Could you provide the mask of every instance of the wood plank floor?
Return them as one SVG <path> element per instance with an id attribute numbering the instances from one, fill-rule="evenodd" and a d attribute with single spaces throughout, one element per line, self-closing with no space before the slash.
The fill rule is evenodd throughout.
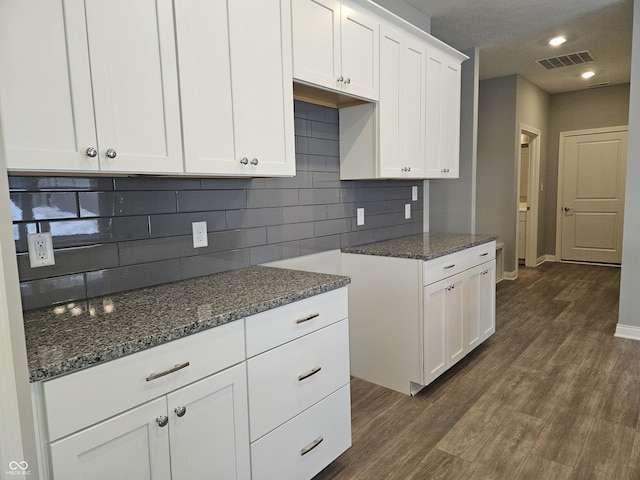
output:
<path id="1" fill-rule="evenodd" d="M 497 287 L 496 333 L 446 374 L 412 398 L 358 379 L 352 380 L 352 447 L 318 475 L 315 480 L 342 479 L 434 479 L 583 480 L 587 479 L 640 480 L 640 342 L 613 337 L 617 321 L 620 272 L 619 268 L 546 262 L 538 268 L 520 268 L 517 281 L 502 281 Z"/>

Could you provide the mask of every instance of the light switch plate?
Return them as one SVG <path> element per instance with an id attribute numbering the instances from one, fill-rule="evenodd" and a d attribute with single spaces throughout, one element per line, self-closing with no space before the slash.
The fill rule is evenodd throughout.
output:
<path id="1" fill-rule="evenodd" d="M 205 221 L 201 222 L 192 222 L 193 240 L 193 247 L 195 248 L 208 247 L 207 222 Z"/>
<path id="2" fill-rule="evenodd" d="M 412 186 L 412 201 L 417 201 L 418 199 L 418 186 Z"/>
<path id="3" fill-rule="evenodd" d="M 43 267 L 44 266 L 55 265 L 55 262 L 52 243 L 52 236 L 50 232 L 43 232 L 45 233 L 28 234 L 27 238 L 28 244 L 29 259 L 31 268 Z"/>
<path id="4" fill-rule="evenodd" d="M 410 219 L 411 217 L 411 204 L 405 204 L 405 219 Z"/>
<path id="5" fill-rule="evenodd" d="M 357 208 L 357 226 L 365 225 L 364 224 L 364 208 Z"/>

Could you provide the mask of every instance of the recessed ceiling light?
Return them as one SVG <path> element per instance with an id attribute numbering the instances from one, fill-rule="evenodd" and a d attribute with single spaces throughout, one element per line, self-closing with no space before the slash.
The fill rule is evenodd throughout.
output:
<path id="1" fill-rule="evenodd" d="M 567 40 L 566 38 L 562 36 L 558 36 L 550 40 L 549 43 L 552 46 L 558 46 L 566 42 Z"/>
<path id="2" fill-rule="evenodd" d="M 587 79 L 592 78 L 595 74 L 595 72 L 591 71 L 587 71 L 582 74 L 582 78 Z"/>

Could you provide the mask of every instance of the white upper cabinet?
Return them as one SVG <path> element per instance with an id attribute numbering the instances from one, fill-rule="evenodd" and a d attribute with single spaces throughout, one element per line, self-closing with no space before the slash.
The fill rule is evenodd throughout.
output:
<path id="1" fill-rule="evenodd" d="M 459 60 L 435 48 L 428 48 L 427 53 L 426 78 L 426 145 L 425 178 L 458 178 L 459 174 L 460 101 L 461 65 Z"/>
<path id="2" fill-rule="evenodd" d="M 424 91 L 425 45 L 409 36 L 391 28 L 381 27 L 380 64 L 380 100 L 378 108 L 379 120 L 379 176 L 387 178 L 422 178 L 424 174 Z"/>
<path id="3" fill-rule="evenodd" d="M 8 152 L 8 169 L 16 171 L 93 171 L 166 173 L 182 171 L 182 152 L 172 7 L 171 0 L 112 1 L 98 0 L 46 0 L 38 2 L 10 0 L 1 5 L 0 20 L 2 33 L 0 55 L 4 74 L 0 74 L 0 89 L 3 103 L 4 137 Z"/>
<path id="4" fill-rule="evenodd" d="M 295 79 L 329 89 L 372 100 L 377 100 L 379 96 L 378 74 L 379 68 L 379 24 L 376 18 L 365 13 L 360 9 L 353 9 L 349 3 L 330 0 L 292 0 L 293 50 L 293 74 Z"/>
<path id="5" fill-rule="evenodd" d="M 187 173 L 266 176 L 273 175 L 295 175 L 292 78 L 291 63 L 290 6 L 287 0 L 273 0 L 254 2 L 249 0 L 217 1 L 196 0 L 187 2 L 176 2 L 176 21 L 185 151 L 185 169 Z"/>
<path id="6" fill-rule="evenodd" d="M 65 23 L 62 0 L 3 0 L 0 5 L 0 97 L 5 149 L 7 154 L 7 165 L 10 170 L 67 170 L 94 171 L 99 169 L 98 158 L 85 155 L 86 148 L 97 146 L 90 79 L 87 75 L 78 85 L 70 74 Z M 81 41 L 86 32 L 84 27 L 79 31 L 68 31 L 69 41 Z M 83 64 L 86 72 L 88 59 L 85 58 Z"/>
<path id="7" fill-rule="evenodd" d="M 340 151 L 341 155 L 340 176 L 341 180 L 356 179 L 410 178 L 457 178 L 459 174 L 460 98 L 461 64 L 465 56 L 426 33 L 391 15 L 379 6 L 360 0 L 352 11 L 341 5 L 343 22 L 346 10 L 355 21 L 364 11 L 379 24 L 379 65 L 373 67 L 379 82 L 379 101 L 358 104 L 343 102 L 340 109 Z M 343 23 L 342 49 L 343 65 L 351 63 L 344 60 L 344 45 L 358 44 L 356 41 L 345 42 L 345 28 Z M 291 0 L 302 5 L 311 4 L 314 0 Z M 368 50 L 361 50 L 361 60 L 368 58 Z M 294 55 L 294 68 L 297 75 L 297 67 Z M 311 31 L 308 24 L 303 32 Z M 353 63 L 358 64 L 357 52 Z M 294 34 L 294 53 L 297 48 Z"/>

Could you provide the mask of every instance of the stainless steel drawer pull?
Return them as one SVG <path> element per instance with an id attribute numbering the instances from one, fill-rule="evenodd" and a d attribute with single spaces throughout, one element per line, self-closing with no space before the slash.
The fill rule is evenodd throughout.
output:
<path id="1" fill-rule="evenodd" d="M 488 252 L 486 252 L 481 254 L 478 256 L 484 257 L 482 256 L 487 256 L 488 254 Z"/>
<path id="2" fill-rule="evenodd" d="M 320 372 L 321 371 L 321 367 L 316 367 L 314 368 L 308 372 L 305 373 L 298 376 L 298 381 L 301 381 L 306 379 Z"/>
<path id="3" fill-rule="evenodd" d="M 320 314 L 318 313 L 313 313 L 315 314 L 310 314 L 309 316 L 299 319 L 296 320 L 296 324 L 299 324 L 304 323 L 313 319 L 319 317 Z"/>
<path id="4" fill-rule="evenodd" d="M 323 437 L 319 436 L 321 437 L 316 438 L 312 443 L 300 450 L 300 455 L 303 456 L 310 452 L 323 442 Z"/>
<path id="5" fill-rule="evenodd" d="M 164 376 L 170 374 L 187 367 L 191 364 L 188 361 L 180 364 L 176 364 L 173 368 L 167 370 L 160 373 L 154 373 L 148 374 L 150 375 L 146 377 L 146 381 L 151 381 Z"/>
<path id="6" fill-rule="evenodd" d="M 450 269 L 455 267 L 455 264 L 450 264 L 452 265 L 445 266 L 444 269 Z"/>

